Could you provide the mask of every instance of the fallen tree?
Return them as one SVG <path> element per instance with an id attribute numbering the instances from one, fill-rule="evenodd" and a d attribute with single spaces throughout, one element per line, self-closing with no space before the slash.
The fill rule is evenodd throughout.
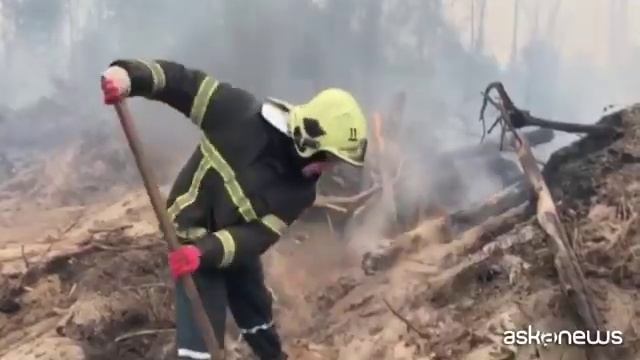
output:
<path id="1" fill-rule="evenodd" d="M 470 208 L 457 211 L 449 215 L 449 219 L 453 230 L 457 233 L 463 232 L 476 225 L 484 222 L 491 217 L 499 215 L 513 208 L 525 203 L 530 197 L 530 190 L 524 181 L 520 181 L 495 194 L 485 201 L 470 207 Z"/>
<path id="2" fill-rule="evenodd" d="M 583 132 L 593 135 L 615 135 L 616 129 L 610 126 L 602 125 L 587 125 L 565 124 L 533 117 L 527 112 L 519 110 L 513 103 L 501 83 L 497 82 L 489 85 L 486 90 L 480 116 L 481 122 L 484 118 L 484 112 L 489 102 L 499 111 L 500 115 L 492 127 L 499 123 L 502 125 L 502 139 L 507 130 L 513 134 L 515 147 L 521 167 L 534 191 L 537 198 L 537 204 L 536 213 L 538 222 L 551 239 L 550 245 L 555 255 L 555 266 L 566 295 L 575 306 L 576 317 L 585 329 L 593 332 L 605 330 L 602 314 L 593 301 L 593 293 L 588 285 L 583 272 L 568 235 L 559 217 L 552 197 L 526 139 L 520 136 L 516 130 L 525 126 L 542 126 L 564 131 Z M 596 359 L 611 359 L 615 357 L 607 347 L 594 349 L 589 358 Z M 490 97 L 490 90 L 497 90 L 499 102 Z"/>

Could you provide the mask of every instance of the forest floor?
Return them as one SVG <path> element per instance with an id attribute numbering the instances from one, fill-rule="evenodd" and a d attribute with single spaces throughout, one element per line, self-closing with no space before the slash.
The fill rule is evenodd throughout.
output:
<path id="1" fill-rule="evenodd" d="M 531 212 L 510 212 L 489 220 L 507 223 L 487 235 L 481 223 L 461 233 L 452 233 L 447 216 L 429 218 L 391 241 L 395 254 L 386 267 L 365 275 L 360 257 L 353 254 L 344 240 L 337 239 L 324 222 L 299 221 L 264 258 L 268 284 L 276 293 L 276 319 L 291 359 L 409 359 L 565 359 L 588 359 L 590 347 L 561 344 L 512 346 L 504 343 L 504 331 L 531 328 L 549 332 L 574 329 L 572 306 L 562 293 L 547 237 Z M 136 187 L 134 181 L 125 184 L 107 174 L 135 174 L 121 153 L 108 157 L 109 151 L 88 151 L 79 142 L 15 174 L 0 186 L 0 360 L 124 359 L 171 359 L 174 346 L 173 289 L 166 267 L 166 250 L 144 190 Z M 607 330 L 621 330 L 625 343 L 617 348 L 619 359 L 640 358 L 640 233 L 637 229 L 640 210 L 640 107 L 632 107 L 605 117 L 603 122 L 614 122 L 624 130 L 621 137 L 605 141 L 586 137 L 552 154 L 543 172 L 600 309 L 605 317 Z M 248 358 L 247 351 L 230 322 L 228 358 Z"/>

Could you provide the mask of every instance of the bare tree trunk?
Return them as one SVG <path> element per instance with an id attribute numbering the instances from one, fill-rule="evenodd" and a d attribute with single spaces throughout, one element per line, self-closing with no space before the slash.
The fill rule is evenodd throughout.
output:
<path id="1" fill-rule="evenodd" d="M 373 99 L 375 95 L 372 91 L 378 87 L 375 86 L 376 70 L 378 65 L 380 42 L 382 7 L 382 0 L 369 0 L 366 6 L 365 12 L 367 16 L 361 34 L 361 51 L 362 60 L 361 65 L 363 102 L 367 107 L 373 105 Z"/>
<path id="2" fill-rule="evenodd" d="M 17 15 L 17 10 L 16 8 L 19 4 L 14 3 L 3 5 L 2 9 L 3 13 L 2 25 L 3 27 L 3 35 L 5 62 L 5 69 L 11 69 L 13 65 L 15 57 L 12 55 L 16 49 L 16 48 L 19 43 L 18 39 L 20 32 L 20 20 Z M 10 76 L 8 72 L 5 72 L 6 76 Z"/>
<path id="3" fill-rule="evenodd" d="M 3 8 L 0 8 L 0 51 L 2 52 L 2 56 L 3 64 L 7 65 L 9 57 L 8 45 L 9 41 L 9 33 L 8 16 L 6 16 L 6 10 L 3 10 Z"/>
<path id="4" fill-rule="evenodd" d="M 477 0 L 470 0 L 471 7 L 471 11 L 470 32 L 470 46 L 468 47 L 473 48 L 475 45 L 475 1 Z"/>
<path id="5" fill-rule="evenodd" d="M 486 11 L 487 0 L 480 0 L 479 25 L 478 23 L 478 37 L 476 40 L 475 46 L 474 48 L 476 52 L 481 52 L 484 48 L 485 21 Z"/>
<path id="6" fill-rule="evenodd" d="M 616 53 L 618 49 L 616 35 L 616 19 L 618 0 L 609 0 L 609 11 L 608 41 L 608 51 L 609 63 L 612 63 L 615 59 L 617 54 Z"/>
<path id="7" fill-rule="evenodd" d="M 278 41 L 273 41 L 278 35 L 278 26 L 268 8 L 261 3 L 245 0 L 235 0 L 234 2 L 223 2 L 223 10 L 225 14 L 226 29 L 230 34 L 231 39 L 230 43 L 231 57 L 238 68 L 242 70 L 237 81 L 240 86 L 250 90 L 260 96 L 267 96 L 270 91 L 270 77 L 275 69 L 277 50 L 273 47 L 278 45 Z"/>
<path id="8" fill-rule="evenodd" d="M 519 14 L 519 10 L 520 0 L 514 0 L 513 17 L 512 39 L 511 50 L 510 62 L 513 67 L 517 59 L 518 37 Z"/>
<path id="9" fill-rule="evenodd" d="M 619 43 L 623 52 L 618 59 L 625 59 L 629 58 L 628 49 L 631 48 L 627 45 L 630 45 L 629 32 L 629 21 L 628 23 L 629 15 L 629 4 L 628 0 L 620 0 L 619 15 L 618 29 L 619 31 Z"/>
<path id="10" fill-rule="evenodd" d="M 540 14 L 540 2 L 536 1 L 535 4 L 534 8 L 533 21 L 533 26 L 531 32 L 531 37 L 535 42 L 535 40 L 539 40 L 541 38 L 540 33 L 540 26 L 539 22 Z"/>
<path id="11" fill-rule="evenodd" d="M 625 58 L 624 50 L 627 43 L 627 20 L 628 2 L 625 0 L 610 0 L 609 5 L 609 52 L 608 50 L 609 60 L 611 64 L 619 65 L 620 61 Z"/>
<path id="12" fill-rule="evenodd" d="M 540 14 L 540 2 L 536 1 L 534 6 L 533 15 L 533 24 L 530 37 L 533 42 L 539 41 L 545 35 L 540 33 L 540 26 L 539 22 Z M 532 94 L 533 82 L 532 76 L 533 77 L 532 69 L 528 68 L 526 76 L 527 79 L 525 83 L 524 94 L 524 103 L 526 104 L 530 103 Z"/>
<path id="13" fill-rule="evenodd" d="M 73 4 L 73 0 L 67 0 L 66 3 L 68 13 L 67 17 L 68 25 L 68 63 L 67 78 L 70 78 L 70 76 L 73 72 L 75 68 L 76 63 L 75 59 L 76 53 L 74 50 L 75 36 L 74 38 L 75 26 L 75 20 L 73 12 L 74 8 Z"/>
<path id="14" fill-rule="evenodd" d="M 550 14 L 546 27 L 547 31 L 546 33 L 547 37 L 552 36 L 554 35 L 556 28 L 559 12 L 560 14 L 560 9 L 562 2 L 562 0 L 556 0 Z"/>

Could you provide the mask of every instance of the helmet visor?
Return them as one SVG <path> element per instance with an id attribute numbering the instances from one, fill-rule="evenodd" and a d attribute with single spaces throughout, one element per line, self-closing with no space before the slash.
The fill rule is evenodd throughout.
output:
<path id="1" fill-rule="evenodd" d="M 337 149 L 331 148 L 323 149 L 332 154 L 342 160 L 352 165 L 360 167 L 364 165 L 364 162 L 368 143 L 366 139 L 361 139 L 355 146 L 349 147 L 345 147 Z"/>

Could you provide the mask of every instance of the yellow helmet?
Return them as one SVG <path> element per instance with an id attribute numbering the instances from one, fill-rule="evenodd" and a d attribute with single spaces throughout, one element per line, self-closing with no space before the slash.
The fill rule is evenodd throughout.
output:
<path id="1" fill-rule="evenodd" d="M 367 122 L 359 105 L 352 95 L 346 91 L 334 88 L 330 88 L 320 92 L 306 104 L 290 106 L 289 132 L 294 141 L 297 152 L 301 156 L 307 158 L 321 151 L 326 151 L 355 166 L 363 166 L 367 144 Z"/>

